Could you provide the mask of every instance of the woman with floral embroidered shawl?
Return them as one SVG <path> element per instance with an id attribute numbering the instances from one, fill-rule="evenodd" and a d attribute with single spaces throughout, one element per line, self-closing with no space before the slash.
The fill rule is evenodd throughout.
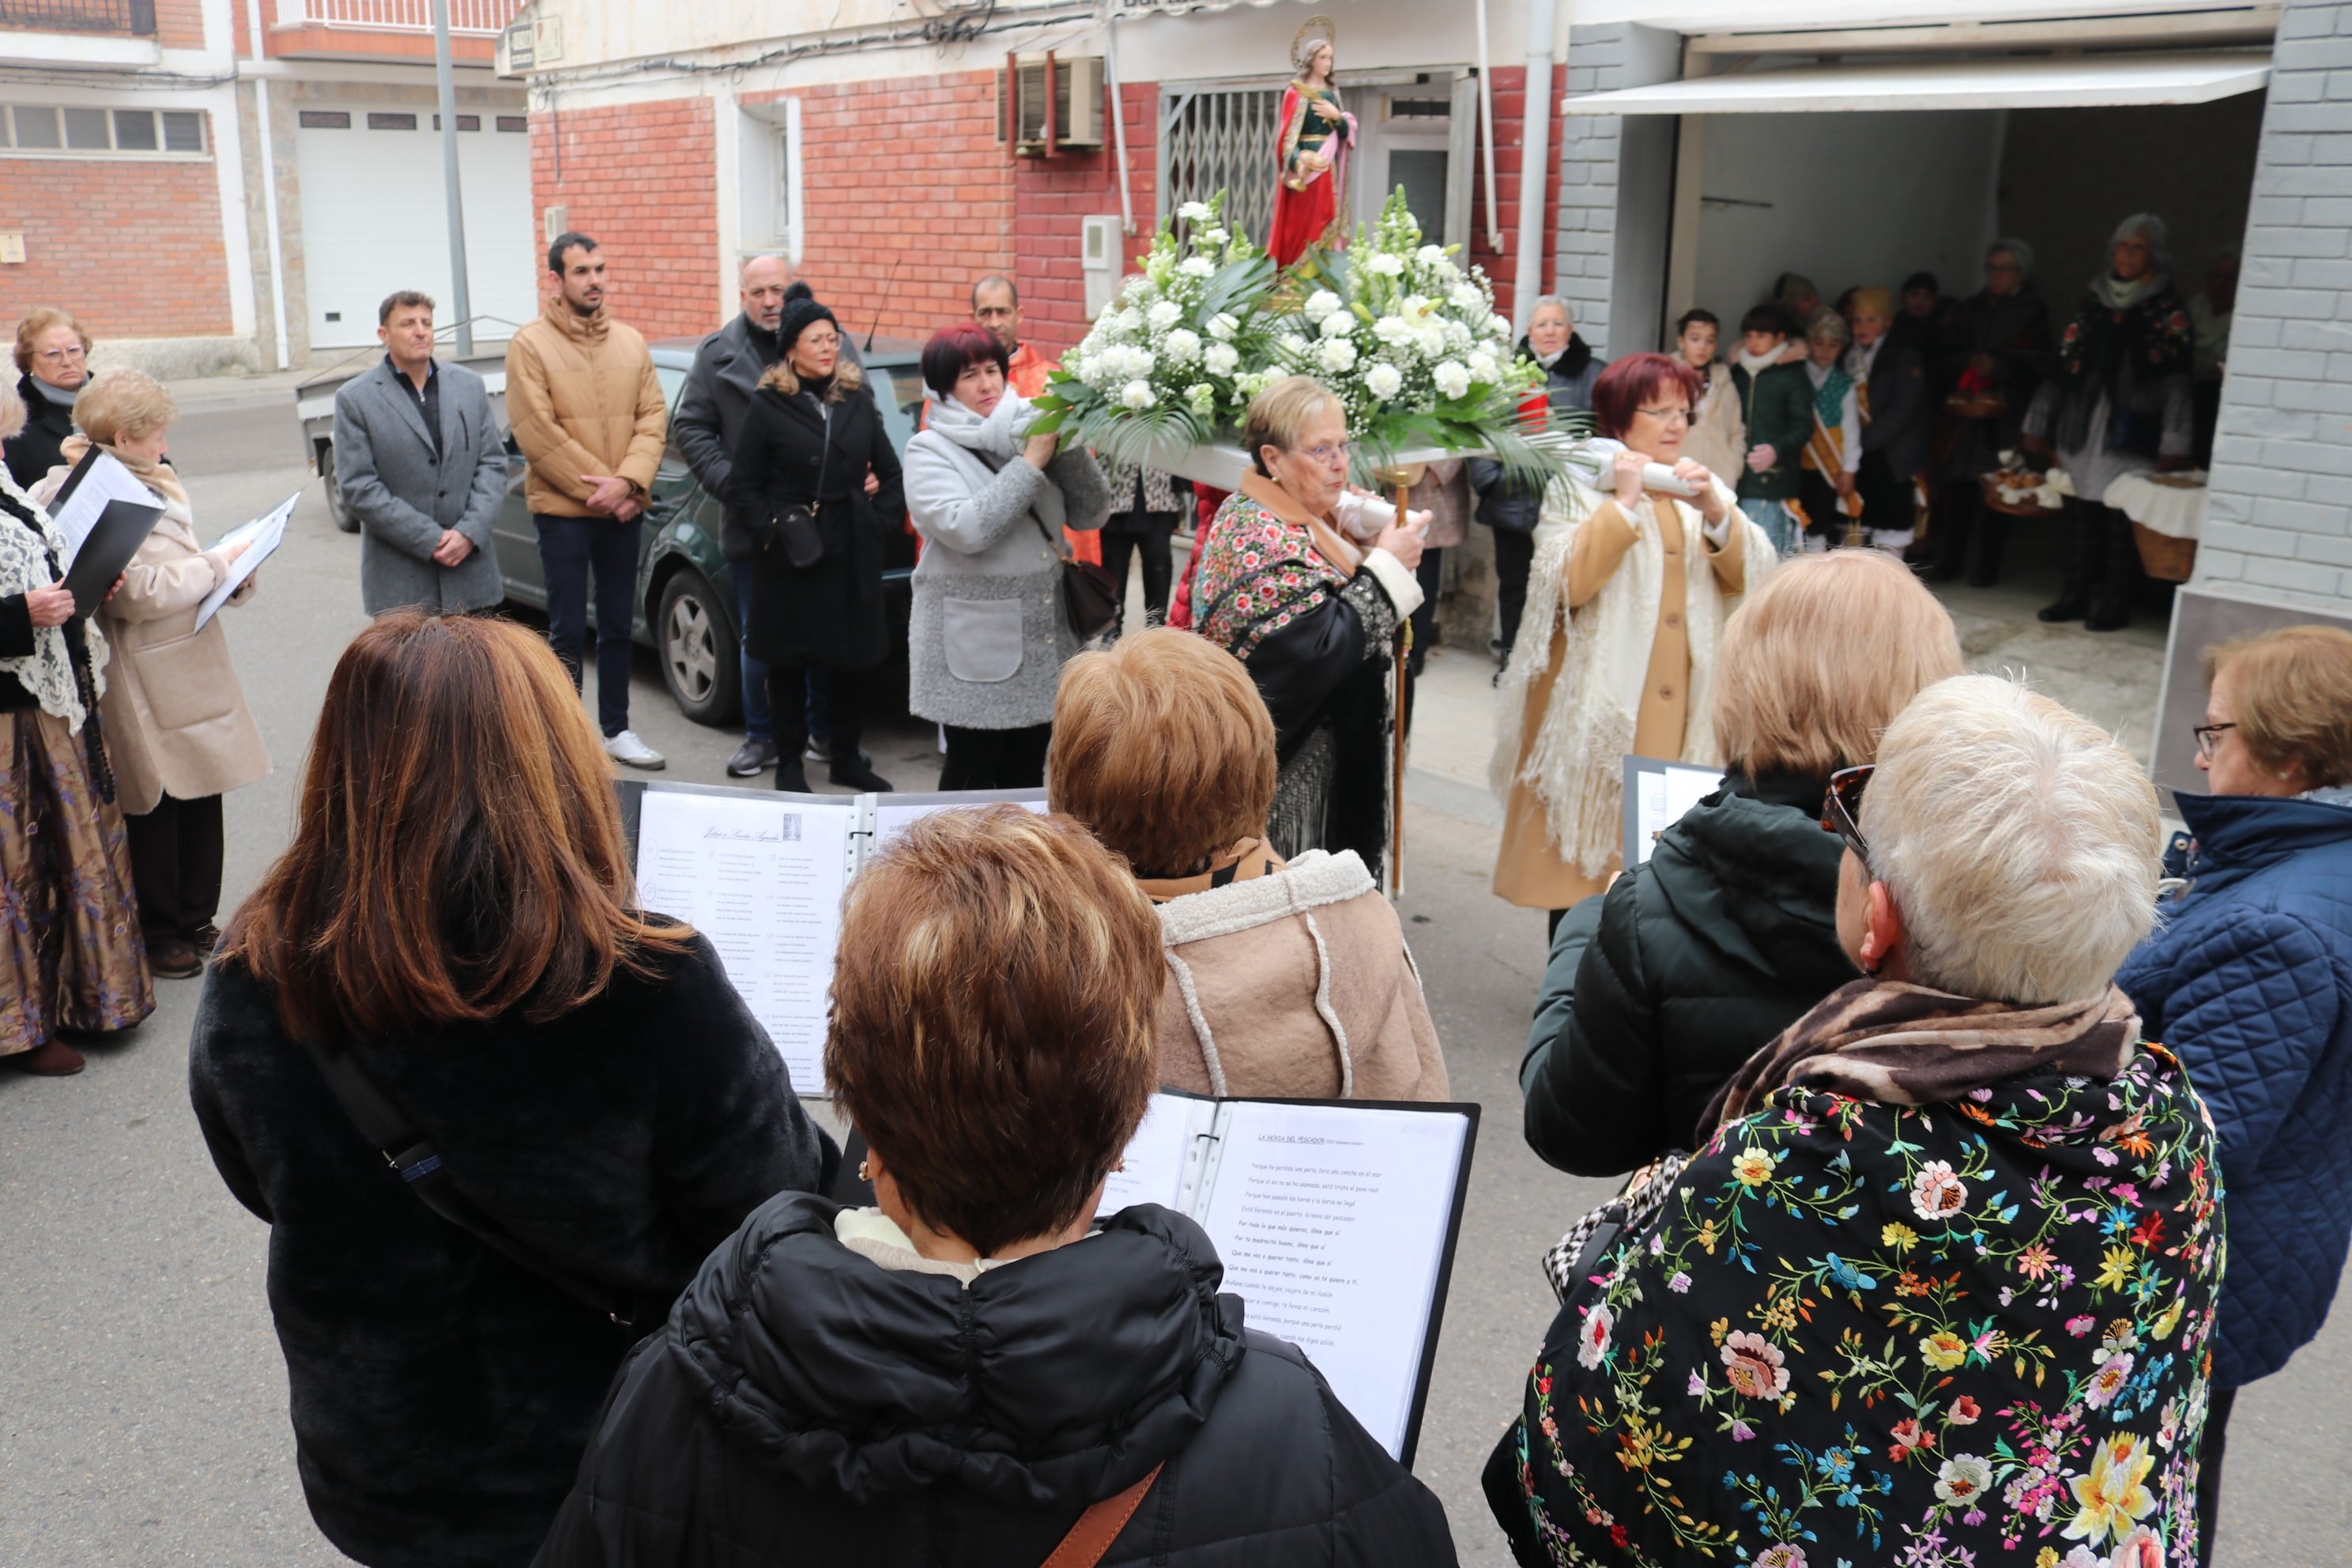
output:
<path id="1" fill-rule="evenodd" d="M 1537 527 L 1526 607 L 1505 673 L 1492 784 L 1507 809 L 1493 889 L 1510 903 L 1553 911 L 1553 926 L 1569 907 L 1606 888 L 1621 863 L 1622 756 L 1628 753 L 1713 765 L 1719 763 L 1708 705 L 1717 633 L 1743 595 L 1777 560 L 1768 534 L 1740 513 L 1731 487 L 1681 453 L 1705 381 L 1686 363 L 1659 353 L 1622 357 L 1602 371 L 1592 390 L 1597 439 L 1587 444 L 1585 467 L 1598 480 L 1570 475 L 1549 486 Z M 1658 488 L 1671 468 L 1674 494 Z"/>
<path id="2" fill-rule="evenodd" d="M 1927 689 L 1887 730 L 1873 766 L 1834 775 L 1823 816 L 1845 842 L 1837 903 L 1840 941 L 1861 973 L 1748 1060 L 1702 1116 L 1694 1155 L 1649 1225 L 1621 1231 L 1580 1258 L 1528 1385 L 1523 1414 L 1489 1461 L 1485 1488 L 1520 1563 L 1652 1567 L 1670 1563 L 2004 1564 L 2192 1568 L 2199 1550 L 2195 1494 L 2223 1253 L 2215 1135 L 2176 1057 L 2142 1038 L 2138 1016 L 2111 976 L 2154 919 L 2159 808 L 2138 762 L 2088 721 L 2000 678 L 1961 675 Z"/>
<path id="3" fill-rule="evenodd" d="M 1286 859 L 1314 848 L 1357 852 L 1378 882 L 1387 839 L 1391 672 L 1398 626 L 1423 602 L 1414 573 L 1423 547 L 1419 528 L 1390 522 L 1364 547 L 1350 540 L 1339 521 L 1350 457 L 1342 404 L 1308 376 L 1277 380 L 1254 398 L 1244 416 L 1244 444 L 1255 465 L 1213 521 L 1193 591 L 1193 630 L 1243 660 L 1275 721 L 1279 769 L 1267 837 Z"/>

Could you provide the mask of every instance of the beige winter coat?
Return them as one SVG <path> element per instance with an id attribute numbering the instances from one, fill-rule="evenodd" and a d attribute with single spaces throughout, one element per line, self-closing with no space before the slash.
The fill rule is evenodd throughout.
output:
<path id="1" fill-rule="evenodd" d="M 1335 856 L 1318 850 L 1300 855 L 1280 872 L 1176 898 L 1158 906 L 1169 973 L 1158 1021 L 1161 1084 L 1195 1092 L 1260 1097 L 1440 1100 L 1448 1097 L 1448 1079 L 1437 1036 L 1396 915 L 1353 850 Z"/>
<path id="2" fill-rule="evenodd" d="M 226 793 L 268 775 L 271 765 L 261 734 L 245 700 L 232 659 L 223 616 L 217 614 L 201 631 L 194 626 L 199 605 L 226 575 L 229 564 L 220 552 L 204 551 L 193 529 L 186 491 L 169 469 L 130 465 L 168 505 L 165 513 L 123 573 L 123 585 L 97 615 L 112 649 L 101 706 L 106 752 L 116 777 L 118 805 L 126 816 L 152 812 L 164 794 L 186 801 Z M 51 470 L 35 494 L 53 494 L 89 443 L 78 434 L 65 443 L 66 467 Z M 247 602 L 258 584 L 257 573 L 226 603 L 233 606 Z"/>
<path id="3" fill-rule="evenodd" d="M 526 501 L 530 511 L 565 517 L 591 516 L 585 502 L 593 489 L 584 476 L 617 476 L 631 481 L 640 503 L 647 498 L 665 448 L 667 414 L 657 376 L 642 335 L 611 320 L 604 310 L 583 321 L 558 296 L 548 300 L 540 319 L 519 328 L 508 347 L 505 405 L 512 437 L 528 462 Z"/>

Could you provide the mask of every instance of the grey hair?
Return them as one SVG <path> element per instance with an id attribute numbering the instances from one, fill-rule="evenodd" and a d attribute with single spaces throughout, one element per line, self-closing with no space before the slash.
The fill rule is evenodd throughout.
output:
<path id="1" fill-rule="evenodd" d="M 2015 259 L 2022 275 L 2030 278 L 2034 272 L 2035 254 L 2030 243 L 2018 238 L 2005 237 L 1995 240 L 1987 247 L 1984 259 L 1989 262 L 1994 255 L 2007 251 Z"/>
<path id="2" fill-rule="evenodd" d="M 1527 320 L 1531 322 L 1535 314 L 1546 306 L 1557 306 L 1573 327 L 1575 321 L 1575 311 L 1569 300 L 1556 294 L 1543 294 L 1534 299 L 1530 304 Z"/>
<path id="3" fill-rule="evenodd" d="M 2154 924 L 2161 825 L 2157 793 L 2138 763 L 2101 727 L 2015 681 L 1985 674 L 1943 679 L 1921 692 L 1884 732 L 1861 815 L 1874 877 L 1886 885 L 1901 914 L 1911 977 L 1916 983 L 1966 997 L 2038 1006 L 2096 996 Z"/>
<path id="4" fill-rule="evenodd" d="M 1842 342 L 1851 341 L 1851 329 L 1843 318 L 1832 308 L 1824 306 L 1815 311 L 1806 324 L 1805 334 L 1807 342 L 1835 340 Z"/>
<path id="5" fill-rule="evenodd" d="M 2109 250 L 2128 237 L 2143 237 L 2153 254 L 2153 270 L 2168 270 L 2170 259 L 2168 226 L 2160 216 L 2152 213 L 2142 212 L 2129 216 L 2120 222 L 2111 236 L 2108 247 Z"/>

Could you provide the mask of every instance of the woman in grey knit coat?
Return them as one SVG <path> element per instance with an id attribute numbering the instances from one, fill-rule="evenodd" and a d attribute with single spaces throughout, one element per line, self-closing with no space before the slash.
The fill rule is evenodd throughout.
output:
<path id="1" fill-rule="evenodd" d="M 926 542 L 914 579 L 909 647 L 911 711 L 944 725 L 948 750 L 939 785 L 943 789 L 1000 789 L 1040 786 L 1060 668 L 1080 647 L 1066 615 L 1062 582 L 1063 529 L 1098 529 L 1110 507 L 1109 490 L 1092 457 L 1083 449 L 1057 450 L 1055 436 L 1027 436 L 1032 406 L 1005 384 L 1006 353 L 993 333 L 968 325 L 944 330 L 927 344 L 920 363 L 929 394 L 926 426 L 905 449 L 904 480 L 909 517 Z"/>

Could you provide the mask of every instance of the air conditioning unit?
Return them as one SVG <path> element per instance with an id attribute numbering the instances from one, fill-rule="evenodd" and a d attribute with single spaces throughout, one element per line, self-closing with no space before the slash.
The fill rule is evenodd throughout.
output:
<path id="1" fill-rule="evenodd" d="M 1096 317 L 1111 300 L 1119 286 L 1122 265 L 1122 220 L 1118 216 L 1087 216 L 1081 219 L 1081 268 L 1085 291 L 1085 309 L 1088 321 Z"/>
<path id="2" fill-rule="evenodd" d="M 1062 58 L 1049 52 L 1036 56 L 1008 55 L 1001 91 L 1012 149 L 1016 157 L 1051 156 L 1064 150 L 1099 150 L 1104 143 L 1104 63 L 1100 57 Z"/>

